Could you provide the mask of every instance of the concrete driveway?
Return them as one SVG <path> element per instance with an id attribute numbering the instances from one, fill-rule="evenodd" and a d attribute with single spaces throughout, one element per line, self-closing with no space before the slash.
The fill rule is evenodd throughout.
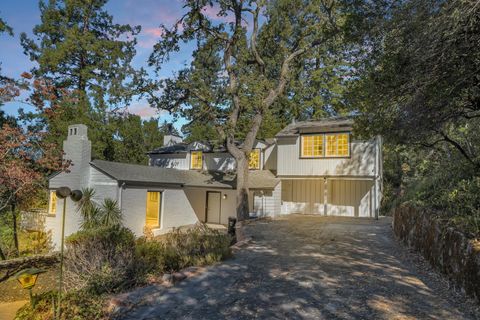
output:
<path id="1" fill-rule="evenodd" d="M 206 272 L 197 277 L 187 279 L 172 288 L 157 286 L 146 287 L 131 293 L 128 299 L 139 304 L 120 319 L 352 319 L 476 319 L 475 306 L 450 290 L 448 284 L 426 266 L 419 257 L 407 251 L 393 239 L 389 219 L 369 220 L 307 216 L 290 216 L 279 220 L 255 222 L 247 227 L 247 232 L 254 240 L 235 253 L 235 257 L 221 264 L 208 268 Z"/>

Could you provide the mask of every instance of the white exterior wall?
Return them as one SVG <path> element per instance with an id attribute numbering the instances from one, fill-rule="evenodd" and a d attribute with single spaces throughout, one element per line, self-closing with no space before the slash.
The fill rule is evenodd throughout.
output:
<path id="1" fill-rule="evenodd" d="M 149 166 L 156 166 L 164 168 L 173 168 L 181 170 L 189 170 L 190 161 L 190 157 L 188 153 L 180 153 L 176 154 L 153 154 L 149 155 L 150 159 L 149 160 Z"/>
<path id="2" fill-rule="evenodd" d="M 269 146 L 265 149 L 263 153 L 264 159 L 262 163 L 263 165 L 263 169 L 268 170 L 276 171 L 277 169 L 277 158 L 278 148 L 276 144 Z"/>
<path id="3" fill-rule="evenodd" d="M 231 171 L 235 170 L 236 166 L 236 162 L 234 158 L 228 153 L 204 153 L 203 158 L 204 156 L 204 167 L 209 170 L 216 171 Z"/>
<path id="4" fill-rule="evenodd" d="M 147 191 L 158 191 L 162 193 L 160 216 L 160 228 L 154 229 L 154 235 L 162 234 L 171 230 L 175 227 L 194 224 L 200 221 L 191 203 L 186 195 L 185 190 L 181 189 L 171 189 L 147 187 L 127 187 L 122 190 L 122 212 L 124 220 L 123 224 L 134 232 L 136 236 L 142 236 L 144 231 L 146 215 Z"/>
<path id="5" fill-rule="evenodd" d="M 281 182 L 272 190 L 258 190 L 250 192 L 250 213 L 258 217 L 275 217 L 281 213 L 281 200 L 282 184 Z"/>
<path id="6" fill-rule="evenodd" d="M 375 171 L 376 151 L 375 153 L 376 140 L 364 141 L 351 141 L 351 154 L 349 158 L 320 158 L 304 159 L 300 158 L 300 137 L 294 137 L 292 138 L 282 138 L 278 139 L 278 150 L 277 173 L 280 176 L 374 176 Z"/>

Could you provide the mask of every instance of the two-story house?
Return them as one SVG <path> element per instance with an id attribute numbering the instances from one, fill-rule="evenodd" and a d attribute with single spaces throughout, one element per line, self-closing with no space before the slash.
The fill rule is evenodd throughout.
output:
<path id="1" fill-rule="evenodd" d="M 69 125 L 68 137 L 64 143 L 65 159 L 71 160 L 73 165 L 68 172 L 62 172 L 52 177 L 49 182 L 50 194 L 49 211 L 46 228 L 52 230 L 54 244 L 59 242 L 63 201 L 57 201 L 54 190 L 62 186 L 67 186 L 73 190 L 88 187 L 95 189 L 95 200 L 99 203 L 107 197 L 116 200 L 123 213 L 124 225 L 140 236 L 148 225 L 156 235 L 167 232 L 173 228 L 201 222 L 216 224 L 226 224 L 229 216 L 235 216 L 235 161 L 225 148 L 211 145 L 207 142 L 184 143 L 181 137 L 167 135 L 164 139 L 164 146 L 148 153 L 150 165 L 139 165 L 111 162 L 91 159 L 91 148 L 86 125 Z M 382 162 L 380 136 L 364 142 L 355 140 L 352 135 L 352 119 L 337 118 L 324 120 L 292 123 L 277 134 L 275 138 L 267 141 L 256 141 L 249 160 L 250 211 L 253 216 L 274 216 L 293 213 L 363 217 L 377 217 L 381 196 Z M 81 218 L 74 203 L 67 199 L 65 235 L 71 234 L 79 229 Z"/>

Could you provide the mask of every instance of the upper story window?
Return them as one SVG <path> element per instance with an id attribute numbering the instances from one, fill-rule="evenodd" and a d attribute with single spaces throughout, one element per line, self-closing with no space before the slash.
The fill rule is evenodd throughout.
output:
<path id="1" fill-rule="evenodd" d="M 335 157 L 347 157 L 350 155 L 349 140 L 349 133 L 330 133 L 328 134 L 302 135 L 301 138 L 301 157 L 306 158 Z"/>
<path id="2" fill-rule="evenodd" d="M 203 162 L 203 155 L 202 151 L 192 151 L 191 153 L 190 168 L 193 169 L 202 169 Z"/>
<path id="3" fill-rule="evenodd" d="M 322 157 L 323 155 L 323 144 L 324 144 L 323 140 L 323 136 L 324 135 L 321 134 L 317 135 L 305 135 L 301 136 L 301 156 L 304 157 Z"/>
<path id="4" fill-rule="evenodd" d="M 251 151 L 249 155 L 249 169 L 253 169 L 258 170 L 260 169 L 260 149 L 255 149 Z"/>
<path id="5" fill-rule="evenodd" d="M 50 202 L 49 209 L 48 213 L 51 215 L 55 215 L 56 214 L 57 200 L 56 192 L 55 191 L 51 191 L 50 194 Z"/>
<path id="6" fill-rule="evenodd" d="M 325 135 L 326 145 L 326 157 L 345 157 L 349 156 L 349 133 L 339 133 L 337 134 L 329 134 Z"/>

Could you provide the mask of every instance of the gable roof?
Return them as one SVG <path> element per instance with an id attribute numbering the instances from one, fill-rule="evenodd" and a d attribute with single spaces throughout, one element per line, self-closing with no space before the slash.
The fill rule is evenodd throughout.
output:
<path id="1" fill-rule="evenodd" d="M 235 174 L 213 171 L 209 172 L 205 172 L 193 170 L 180 170 L 176 169 L 114 162 L 99 160 L 95 160 L 89 163 L 97 169 L 105 174 L 118 181 L 134 184 L 148 185 L 149 184 L 169 184 L 188 187 L 205 187 L 234 189 L 236 184 L 236 178 Z M 250 171 L 249 180 L 249 188 L 254 189 L 272 189 L 277 185 L 280 180 L 275 177 L 272 172 L 265 170 Z"/>
<path id="2" fill-rule="evenodd" d="M 320 120 L 308 121 L 301 121 L 290 124 L 283 129 L 278 133 L 277 133 L 276 137 L 293 137 L 297 136 L 302 133 L 317 133 L 332 132 L 351 131 L 353 124 L 353 119 L 348 117 L 337 117 L 335 118 L 329 118 Z"/>

